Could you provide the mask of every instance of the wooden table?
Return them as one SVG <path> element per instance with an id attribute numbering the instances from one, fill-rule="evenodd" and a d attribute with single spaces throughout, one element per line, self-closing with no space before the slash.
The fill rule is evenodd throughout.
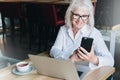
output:
<path id="1" fill-rule="evenodd" d="M 37 72 L 34 68 L 30 73 L 23 76 L 19 76 L 12 73 L 12 69 L 15 68 L 15 64 L 13 65 L 12 65 L 8 67 L 1 69 L 0 70 L 0 80 L 62 80 L 60 79 L 54 78 L 38 74 L 37 73 Z M 89 71 L 83 78 L 82 80 L 106 80 L 109 76 L 115 72 L 115 68 L 113 67 L 107 66 L 106 66 L 93 70 Z M 48 58 L 49 54 L 48 56 L 47 52 L 44 52 L 39 55 L 41 56 L 47 56 Z M 32 62 L 28 59 L 24 60 L 27 61 L 31 63 Z"/>

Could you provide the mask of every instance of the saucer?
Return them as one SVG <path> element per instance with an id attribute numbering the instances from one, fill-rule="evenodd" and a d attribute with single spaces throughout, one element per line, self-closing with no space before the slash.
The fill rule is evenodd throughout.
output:
<path id="1" fill-rule="evenodd" d="M 12 69 L 13 74 L 20 75 L 25 75 L 29 73 L 33 70 L 32 66 L 30 66 L 30 68 L 25 72 L 19 72 L 16 67 L 14 69 L 13 67 L 13 71 Z"/>

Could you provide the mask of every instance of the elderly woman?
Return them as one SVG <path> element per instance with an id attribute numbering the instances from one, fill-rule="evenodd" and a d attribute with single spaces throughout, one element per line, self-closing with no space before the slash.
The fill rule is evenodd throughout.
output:
<path id="1" fill-rule="evenodd" d="M 82 62 L 84 61 L 88 62 L 88 66 L 90 69 L 94 69 L 103 66 L 113 66 L 114 64 L 114 60 L 105 43 L 100 32 L 94 27 L 94 10 L 93 6 L 91 2 L 91 0 L 73 0 L 71 4 L 69 6 L 66 12 L 65 19 L 65 25 L 61 26 L 61 27 L 58 34 L 55 42 L 51 49 L 50 54 L 53 57 L 57 59 L 62 59 L 66 60 L 69 59 L 73 62 Z M 89 52 L 82 47 L 80 46 L 82 38 L 83 37 L 90 37 L 94 39 L 92 46 L 91 51 Z M 87 54 L 84 54 L 85 53 Z"/>

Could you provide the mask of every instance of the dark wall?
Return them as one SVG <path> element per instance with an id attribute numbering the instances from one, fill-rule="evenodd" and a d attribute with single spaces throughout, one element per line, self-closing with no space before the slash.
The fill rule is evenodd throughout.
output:
<path id="1" fill-rule="evenodd" d="M 114 1 L 113 12 L 113 25 L 120 24 L 120 0 L 112 0 Z"/>
<path id="2" fill-rule="evenodd" d="M 100 26 L 105 26 L 103 27 L 109 26 L 110 28 L 113 24 L 113 5 L 114 7 L 113 3 L 114 5 L 114 0 L 97 0 L 96 8 L 95 19 L 95 26 L 99 26 L 99 28 L 102 28 Z"/>

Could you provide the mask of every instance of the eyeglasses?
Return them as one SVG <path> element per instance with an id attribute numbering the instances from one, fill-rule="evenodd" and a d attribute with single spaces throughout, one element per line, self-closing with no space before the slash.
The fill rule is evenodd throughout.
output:
<path id="1" fill-rule="evenodd" d="M 72 15 L 73 18 L 79 20 L 81 17 L 82 21 L 84 21 L 89 18 L 89 15 L 80 15 L 71 11 Z"/>

